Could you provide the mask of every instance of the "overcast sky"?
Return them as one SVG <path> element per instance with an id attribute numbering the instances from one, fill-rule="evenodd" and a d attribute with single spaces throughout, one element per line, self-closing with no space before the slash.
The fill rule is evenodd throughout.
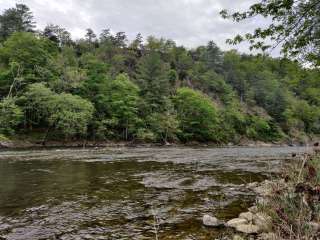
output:
<path id="1" fill-rule="evenodd" d="M 222 19 L 218 12 L 223 9 L 236 10 L 245 9 L 258 0 L 16 0 L 0 0 L 0 11 L 12 7 L 17 3 L 23 3 L 29 6 L 34 14 L 38 28 L 42 28 L 50 23 L 57 24 L 65 28 L 72 33 L 73 38 L 79 38 L 84 36 L 85 29 L 92 28 L 96 33 L 100 33 L 101 29 L 109 28 L 114 32 L 125 31 L 129 38 L 133 39 L 136 34 L 140 32 L 144 36 L 155 35 L 153 36 L 174 39 L 179 45 L 181 44 L 191 48 L 205 44 L 210 40 L 214 41 L 224 50 L 232 48 L 236 48 L 242 52 L 248 52 L 248 47 L 245 43 L 238 46 L 230 46 L 225 43 L 226 39 L 230 38 L 236 34 L 247 32 L 267 22 L 263 19 L 252 21 L 247 21 L 241 24 Z M 271 55 L 277 55 L 275 52 Z"/>

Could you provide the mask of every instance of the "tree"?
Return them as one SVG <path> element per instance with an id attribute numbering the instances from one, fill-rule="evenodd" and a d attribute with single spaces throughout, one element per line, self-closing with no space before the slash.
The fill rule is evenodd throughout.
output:
<path id="1" fill-rule="evenodd" d="M 88 99 L 94 103 L 98 102 L 96 101 L 97 97 L 100 93 L 104 91 L 107 85 L 110 80 L 108 76 L 108 73 L 106 64 L 102 62 L 91 56 L 89 56 L 88 59 L 84 59 L 84 68 L 86 69 L 87 75 L 80 88 L 80 95 Z"/>
<path id="2" fill-rule="evenodd" d="M 48 120 L 49 124 L 49 128 L 53 128 L 57 130 L 67 138 L 69 138 L 78 135 L 82 136 L 87 134 L 87 127 L 93 116 L 94 110 L 92 103 L 78 96 L 63 93 L 61 94 L 56 94 L 50 99 L 49 106 L 49 115 Z"/>
<path id="3" fill-rule="evenodd" d="M 170 87 L 169 78 L 169 69 L 168 65 L 164 63 L 161 59 L 160 54 L 156 52 L 151 52 L 140 60 L 137 71 L 136 80 L 141 90 L 141 95 L 145 100 L 147 104 L 148 111 L 152 112 L 155 111 L 160 111 L 161 107 L 165 102 L 167 97 L 169 96 L 170 92 L 169 85 Z"/>
<path id="4" fill-rule="evenodd" d="M 224 73 L 224 77 L 227 83 L 229 83 L 237 92 L 240 98 L 241 103 L 247 99 L 250 89 L 249 85 L 245 70 L 247 67 L 243 62 L 240 55 L 235 51 L 229 51 L 224 54 L 224 60 L 223 65 Z"/>
<path id="5" fill-rule="evenodd" d="M 115 45 L 116 46 L 120 48 L 125 48 L 127 45 L 127 40 L 128 42 L 125 32 L 117 32 L 119 33 L 115 33 L 117 34 L 115 35 L 113 40 Z"/>
<path id="6" fill-rule="evenodd" d="M 26 5 L 22 4 L 16 4 L 16 8 L 10 8 L 4 11 L 2 15 L 0 15 L 0 42 L 6 40 L 9 36 L 15 32 L 33 32 L 33 31 L 35 27 L 35 23 L 33 19 L 33 15 L 29 8 Z"/>
<path id="7" fill-rule="evenodd" d="M 57 25 L 50 24 L 46 26 L 43 32 L 43 35 L 48 38 L 52 41 L 58 44 L 60 47 L 64 46 L 71 45 L 72 42 L 71 35 L 67 30 Z"/>
<path id="8" fill-rule="evenodd" d="M 205 49 L 206 50 L 202 52 L 200 56 L 200 60 L 203 61 L 206 65 L 208 69 L 213 70 L 219 73 L 221 70 L 223 60 L 222 56 L 222 52 L 218 47 L 213 41 L 209 41 Z"/>
<path id="9" fill-rule="evenodd" d="M 4 69 L 4 74 L 6 74 L 6 79 L 9 80 L 5 89 L 8 93 L 11 85 L 14 84 L 14 89 L 19 90 L 28 84 L 36 82 L 48 82 L 57 78 L 58 74 L 55 68 L 54 60 L 58 51 L 52 42 L 44 38 L 37 38 L 33 33 L 20 32 L 12 34 L 4 43 L 2 48 L 0 48 L 0 60 Z"/>
<path id="10" fill-rule="evenodd" d="M 160 112 L 155 112 L 146 117 L 145 121 L 146 125 L 146 129 L 154 136 L 153 141 L 159 141 L 166 144 L 169 141 L 175 141 L 177 140 L 177 136 L 180 132 L 179 126 L 179 122 L 176 111 L 172 102 L 169 98 L 168 98 L 165 104 L 165 110 Z"/>
<path id="11" fill-rule="evenodd" d="M 320 2 L 317 0 L 261 0 L 261 1 L 250 6 L 249 9 L 243 12 L 237 12 L 230 14 L 225 10 L 221 11 L 222 16 L 225 18 L 230 18 L 237 22 L 243 21 L 243 20 L 260 16 L 264 17 L 268 17 L 272 19 L 272 23 L 264 28 L 256 28 L 253 33 L 248 33 L 243 36 L 238 35 L 233 39 L 229 39 L 228 42 L 232 44 L 236 44 L 245 40 L 249 42 L 251 45 L 250 49 L 260 49 L 265 50 L 269 48 L 274 48 L 280 45 L 285 56 L 296 57 L 302 57 L 303 60 L 311 62 L 316 66 L 320 66 L 320 42 L 319 38 L 320 30 L 319 26 L 320 22 Z M 268 45 L 267 39 L 270 39 L 273 43 L 273 45 Z"/>
<path id="12" fill-rule="evenodd" d="M 254 140 L 271 141 L 277 140 L 281 138 L 282 136 L 278 126 L 272 121 L 270 119 L 269 121 L 264 118 L 258 116 L 250 115 L 246 118 L 247 123 L 246 132 L 247 137 Z"/>
<path id="13" fill-rule="evenodd" d="M 190 54 L 184 47 L 174 47 L 171 52 L 172 55 L 171 64 L 178 75 L 178 79 L 182 81 L 186 80 L 188 78 L 189 72 L 193 64 L 191 55 Z"/>
<path id="14" fill-rule="evenodd" d="M 180 124 L 180 128 L 182 132 L 180 138 L 184 141 L 196 140 L 201 141 L 209 141 L 218 142 L 220 141 L 219 124 L 218 114 L 216 109 L 212 101 L 206 96 L 199 91 L 195 91 L 189 88 L 181 88 L 177 90 L 177 94 L 174 99 L 174 102 Z"/>
<path id="15" fill-rule="evenodd" d="M 29 128 L 42 126 L 46 126 L 48 123 L 48 118 L 50 115 L 50 106 L 52 99 L 55 94 L 52 90 L 47 87 L 44 83 L 33 83 L 35 84 L 30 84 L 27 88 L 26 92 L 19 98 L 18 103 L 24 111 L 25 119 L 25 125 L 29 125 Z"/>
<path id="16" fill-rule="evenodd" d="M 303 131 L 307 133 L 320 133 L 320 112 L 319 107 L 315 106 L 311 106 L 304 100 L 295 100 L 291 106 L 287 109 L 285 113 L 284 113 L 288 120 L 289 128 L 295 128 L 298 130 Z"/>
<path id="17" fill-rule="evenodd" d="M 96 37 L 97 37 L 93 30 L 90 28 L 89 28 L 85 31 L 87 31 L 85 37 L 88 42 L 89 43 L 91 44 L 95 42 L 96 41 Z"/>
<path id="18" fill-rule="evenodd" d="M 92 117 L 94 111 L 94 107 L 89 101 L 85 100 L 80 97 L 65 93 L 57 94 L 47 87 L 42 83 L 37 83 L 30 85 L 25 93 L 19 100 L 19 105 L 21 105 L 25 113 L 26 122 L 28 123 L 30 127 L 44 127 L 48 129 L 43 141 L 44 144 L 49 133 L 53 129 L 58 130 L 61 134 L 67 138 L 77 135 L 84 135 L 87 130 L 87 126 Z"/>
<path id="19" fill-rule="evenodd" d="M 23 118 L 23 113 L 21 109 L 15 104 L 15 99 L 11 98 L 6 98 L 0 101 L 0 134 L 4 134 L 9 135 L 14 133 L 14 128 L 19 124 L 20 124 Z"/>
<path id="20" fill-rule="evenodd" d="M 103 29 L 102 32 L 101 32 L 99 37 L 100 43 L 109 42 L 113 42 L 113 37 L 110 31 L 110 29 Z"/>
<path id="21" fill-rule="evenodd" d="M 121 135 L 124 140 L 128 140 L 133 135 L 137 128 L 137 124 L 141 121 L 138 116 L 138 108 L 140 101 L 139 93 L 139 89 L 134 83 L 130 81 L 128 76 L 125 74 L 121 74 L 116 77 L 116 79 L 111 81 L 106 92 L 99 96 L 99 105 L 104 105 L 108 112 L 107 117 L 112 120 L 112 122 L 116 123 L 114 127 L 120 130 Z"/>

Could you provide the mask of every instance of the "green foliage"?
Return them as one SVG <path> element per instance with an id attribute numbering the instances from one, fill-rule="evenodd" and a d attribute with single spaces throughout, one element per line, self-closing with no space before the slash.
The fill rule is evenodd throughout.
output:
<path id="1" fill-rule="evenodd" d="M 100 92 L 105 90 L 105 89 L 107 85 L 110 80 L 107 74 L 107 67 L 104 63 L 99 61 L 93 57 L 91 56 L 84 56 L 82 60 L 86 70 L 87 74 L 80 88 L 80 95 L 88 99 L 94 103 L 97 103 L 97 96 L 98 98 Z"/>
<path id="2" fill-rule="evenodd" d="M 92 118 L 94 110 L 92 103 L 78 96 L 76 96 L 69 94 L 63 93 L 61 94 L 57 94 L 53 96 L 49 103 L 49 114 L 48 121 L 49 125 L 53 127 L 61 133 L 68 138 L 72 137 L 76 135 L 85 135 L 87 131 L 87 127 Z"/>
<path id="3" fill-rule="evenodd" d="M 194 140 L 203 141 L 209 141 L 218 142 L 221 140 L 219 134 L 219 121 L 218 114 L 216 108 L 210 98 L 198 91 L 195 91 L 189 88 L 181 88 L 177 90 L 177 94 L 174 99 L 175 107 L 177 111 L 179 122 L 180 120 L 180 128 L 182 132 L 180 136 L 181 140 L 186 141 Z"/>
<path id="4" fill-rule="evenodd" d="M 298 137 L 320 133 L 320 69 L 305 68 L 299 62 L 286 59 L 276 59 L 266 56 L 257 56 L 241 54 L 234 50 L 224 52 L 211 40 L 207 45 L 191 49 L 176 45 L 174 41 L 150 36 L 144 42 L 140 33 L 131 43 L 124 32 L 113 33 L 106 28 L 98 37 L 91 29 L 87 29 L 86 35 L 81 39 L 73 41 L 68 30 L 56 25 L 49 25 L 42 31 L 33 32 L 32 14 L 26 6 L 17 4 L 16 8 L 5 10 L 0 17 L 0 97 L 3 102 L 13 99 L 7 114 L 1 119 L 12 118 L 12 122 L 2 129 L 20 130 L 31 133 L 36 131 L 49 133 L 54 130 L 55 137 L 100 139 L 160 142 L 183 141 L 209 141 L 218 143 L 237 142 L 244 138 L 262 141 L 276 141 L 284 136 Z M 269 0 L 256 5 L 243 15 L 236 14 L 232 17 L 238 20 L 245 19 L 252 13 L 271 15 L 271 9 L 282 9 L 281 0 L 273 4 Z M 13 109 L 20 109 L 24 114 L 24 124 L 14 124 L 14 116 L 19 116 L 19 111 Z M 292 5 L 283 14 L 284 19 L 292 13 Z M 298 14 L 302 5 L 297 1 L 296 10 Z M 279 12 L 273 12 L 278 17 Z"/>
<path id="5" fill-rule="evenodd" d="M 71 45 L 72 41 L 71 36 L 71 34 L 63 28 L 62 28 L 57 25 L 50 24 L 46 26 L 43 32 L 43 35 L 49 39 L 54 42 L 59 46 L 66 46 Z"/>
<path id="6" fill-rule="evenodd" d="M 47 120 L 50 114 L 50 107 L 51 101 L 55 94 L 55 93 L 51 91 L 48 87 L 46 87 L 44 83 L 35 83 L 28 86 L 26 92 L 19 98 L 18 103 L 24 110 L 25 116 L 26 124 L 30 126 L 35 126 L 47 123 Z"/>
<path id="7" fill-rule="evenodd" d="M 147 104 L 147 112 L 153 112 L 158 110 L 163 106 L 166 100 L 170 93 L 169 85 L 170 87 L 169 76 L 169 70 L 168 65 L 164 63 L 161 59 L 160 54 L 156 52 L 152 52 L 142 58 L 141 59 L 138 65 L 136 80 L 141 90 L 141 95 L 145 100 Z"/>
<path id="8" fill-rule="evenodd" d="M 34 25 L 33 16 L 29 9 L 26 5 L 22 4 L 16 4 L 16 7 L 7 9 L 0 16 L 0 42 L 6 40 L 9 36 L 15 32 L 32 32 L 35 26 Z"/>
<path id="9" fill-rule="evenodd" d="M 226 142 L 235 142 L 237 143 L 240 137 L 241 136 L 246 135 L 246 127 L 247 129 L 246 120 L 246 116 L 243 112 L 242 114 L 240 107 L 235 105 L 231 105 L 225 108 L 221 110 L 220 109 L 220 113 L 219 118 L 220 116 L 221 131 L 220 133 L 222 137 L 221 136 L 221 141 Z"/>
<path id="10" fill-rule="evenodd" d="M 36 83 L 29 86 L 28 89 L 23 96 L 19 100 L 19 104 L 24 108 L 25 113 L 26 122 L 29 126 L 36 127 L 46 126 L 57 130 L 66 137 L 71 137 L 77 134 L 84 135 L 87 130 L 87 126 L 92 118 L 94 107 L 89 101 L 85 100 L 80 97 L 65 93 L 57 94 L 53 92 L 42 83 Z"/>
<path id="11" fill-rule="evenodd" d="M 281 45 L 283 54 L 293 57 L 302 57 L 307 61 L 312 63 L 316 66 L 320 66 L 320 54 L 319 29 L 315 27 L 319 25 L 320 21 L 318 16 L 320 15 L 320 2 L 317 0 L 299 0 L 295 1 L 291 0 L 261 0 L 261 1 L 250 6 L 248 10 L 241 12 L 237 12 L 230 14 L 225 10 L 221 11 L 221 15 L 225 18 L 230 18 L 236 22 L 243 21 L 247 19 L 260 16 L 272 18 L 272 23 L 266 27 L 255 29 L 253 33 L 248 33 L 243 36 L 238 35 L 233 39 L 229 39 L 228 42 L 232 44 L 236 44 L 246 40 L 251 44 L 251 49 L 260 49 L 264 50 Z M 271 40 L 275 45 L 268 45 L 267 40 Z"/>
<path id="12" fill-rule="evenodd" d="M 176 141 L 177 139 L 177 135 L 179 132 L 179 122 L 177 119 L 176 115 L 167 112 L 163 113 L 154 113 L 150 115 L 147 119 L 147 122 L 150 127 L 151 132 L 155 135 L 155 140 L 158 141 L 166 143 L 166 142 L 171 141 Z"/>
<path id="13" fill-rule="evenodd" d="M 176 112 L 172 103 L 169 98 L 165 104 L 165 111 L 158 113 L 160 112 L 153 113 L 146 118 L 146 122 L 148 130 L 152 133 L 154 139 L 152 140 L 156 141 L 159 141 L 165 143 L 169 141 L 175 141 L 177 140 L 177 136 L 180 132 L 181 134 L 179 127 L 179 123 Z"/>
<path id="14" fill-rule="evenodd" d="M 11 98 L 6 98 L 1 101 L 0 102 L 0 135 L 2 134 L 9 135 L 14 133 L 14 129 L 17 125 L 21 123 L 23 116 L 23 114 L 21 110 L 15 103 L 15 99 Z"/>
<path id="15" fill-rule="evenodd" d="M 48 39 L 38 38 L 32 33 L 19 32 L 14 34 L 5 41 L 2 48 L 0 48 L 0 59 L 3 70 L 4 68 L 6 81 L 2 87 L 5 92 L 8 92 L 11 84 L 13 84 L 16 91 L 18 91 L 25 86 L 31 83 L 46 81 L 51 81 L 56 78 L 56 70 L 53 65 L 54 57 L 58 51 L 55 47 Z"/>
<path id="16" fill-rule="evenodd" d="M 108 85 L 107 90 L 104 95 L 101 95 L 99 99 L 99 104 L 104 104 L 107 110 L 107 117 L 115 123 L 113 127 L 119 130 L 122 137 L 122 139 L 128 140 L 129 137 L 133 135 L 137 128 L 137 126 L 141 121 L 138 115 L 138 108 L 140 101 L 139 93 L 139 89 L 134 83 L 130 81 L 128 76 L 125 74 L 121 74 Z"/>
<path id="17" fill-rule="evenodd" d="M 320 133 L 320 111 L 319 107 L 310 105 L 305 101 L 303 100 L 296 100 L 292 106 L 286 110 L 285 114 L 288 120 L 288 124 L 290 129 L 294 128 L 307 133 Z"/>
<path id="18" fill-rule="evenodd" d="M 282 135 L 279 128 L 274 122 L 270 121 L 268 121 L 260 117 L 256 116 L 249 116 L 246 123 L 247 125 L 246 134 L 248 138 L 256 140 L 267 141 L 272 141 L 279 140 L 282 136 Z"/>

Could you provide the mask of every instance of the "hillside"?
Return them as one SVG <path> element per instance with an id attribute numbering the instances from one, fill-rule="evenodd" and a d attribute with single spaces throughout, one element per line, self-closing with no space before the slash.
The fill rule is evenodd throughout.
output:
<path id="1" fill-rule="evenodd" d="M 36 136 L 44 142 L 48 140 L 103 140 L 154 142 L 189 142 L 193 141 L 223 144 L 231 142 L 238 143 L 243 139 L 273 142 L 289 139 L 301 139 L 305 136 L 312 136 L 320 133 L 320 69 L 305 68 L 298 63 L 287 59 L 274 58 L 264 55 L 255 56 L 240 53 L 235 50 L 224 52 L 214 42 L 192 49 L 177 45 L 174 41 L 150 36 L 145 39 L 139 34 L 130 42 L 124 32 L 113 33 L 107 29 L 98 36 L 89 28 L 84 39 L 72 40 L 71 35 L 66 29 L 55 25 L 49 25 L 43 30 L 37 30 L 32 23 L 32 14 L 26 5 L 17 5 L 16 9 L 8 9 L 3 12 L 0 19 L 2 27 L 9 21 L 11 28 L 0 27 L 0 134 L 9 138 L 24 135 Z M 15 10 L 23 11 L 18 18 L 13 18 Z"/>

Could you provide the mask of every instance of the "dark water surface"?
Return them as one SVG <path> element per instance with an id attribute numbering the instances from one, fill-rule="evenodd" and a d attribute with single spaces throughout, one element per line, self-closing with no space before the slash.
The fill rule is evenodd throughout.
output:
<path id="1" fill-rule="evenodd" d="M 254 202 L 254 195 L 245 187 L 245 183 L 264 180 L 269 173 L 278 171 L 285 160 L 294 152 L 303 152 L 305 148 L 284 147 L 262 148 L 190 148 L 110 148 L 94 150 L 68 149 L 35 150 L 21 151 L 0 151 L 0 239 L 17 240 L 68 239 L 155 239 L 155 223 L 158 222 L 158 240 L 171 239 L 211 239 L 228 234 L 229 230 L 204 228 L 201 221 L 203 215 L 208 213 L 226 220 L 236 216 Z"/>

